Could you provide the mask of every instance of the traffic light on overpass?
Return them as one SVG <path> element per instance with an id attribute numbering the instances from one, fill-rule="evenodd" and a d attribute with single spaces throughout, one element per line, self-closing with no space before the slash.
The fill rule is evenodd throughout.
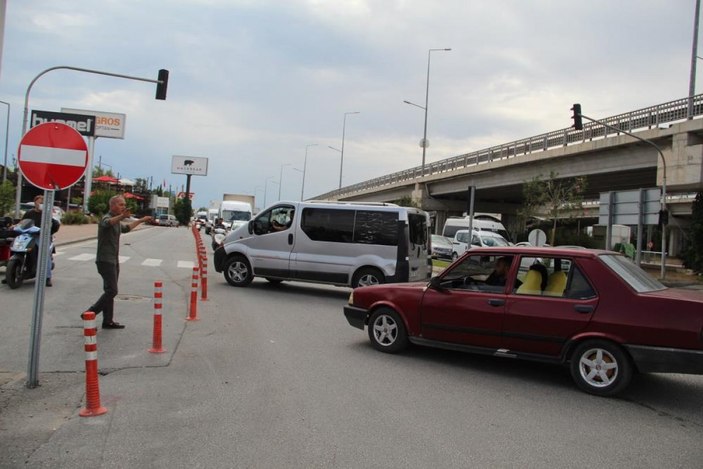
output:
<path id="1" fill-rule="evenodd" d="M 573 112 L 572 118 L 574 121 L 573 125 L 576 130 L 583 130 L 582 118 L 581 113 L 581 105 L 579 104 L 574 104 L 572 108 L 571 109 Z"/>
<path id="2" fill-rule="evenodd" d="M 167 87 L 168 85 L 169 71 L 165 69 L 160 69 L 158 73 L 158 78 L 159 83 L 157 83 L 155 99 L 160 100 L 166 100 Z"/>

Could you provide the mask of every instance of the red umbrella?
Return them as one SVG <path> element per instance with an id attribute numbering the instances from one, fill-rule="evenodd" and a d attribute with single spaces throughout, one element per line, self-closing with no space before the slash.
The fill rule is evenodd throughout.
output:
<path id="1" fill-rule="evenodd" d="M 117 184 L 118 180 L 116 178 L 109 176 L 105 175 L 95 178 L 93 178 L 93 182 L 102 182 L 112 184 Z"/>
<path id="2" fill-rule="evenodd" d="M 125 192 L 123 195 L 125 199 L 131 199 L 140 200 L 144 200 L 144 198 L 143 197 L 129 192 Z"/>

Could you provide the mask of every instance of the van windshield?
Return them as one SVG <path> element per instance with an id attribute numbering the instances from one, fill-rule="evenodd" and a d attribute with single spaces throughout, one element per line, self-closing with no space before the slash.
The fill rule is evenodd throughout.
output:
<path id="1" fill-rule="evenodd" d="M 247 211 L 229 210 L 222 210 L 222 218 L 226 221 L 248 221 L 251 217 L 251 213 Z"/>

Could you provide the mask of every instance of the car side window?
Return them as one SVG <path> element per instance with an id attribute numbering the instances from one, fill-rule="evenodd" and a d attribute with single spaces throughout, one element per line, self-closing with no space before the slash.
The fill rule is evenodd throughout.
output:
<path id="1" fill-rule="evenodd" d="M 440 284 L 443 288 L 458 290 L 466 290 L 482 292 L 502 292 L 505 287 L 505 277 L 496 276 L 496 272 L 497 266 L 504 265 L 507 272 L 512 262 L 512 257 L 508 256 L 488 255 L 473 255 L 465 258 L 442 277 Z"/>
<path id="2" fill-rule="evenodd" d="M 580 270 L 574 265 L 571 270 L 571 278 L 567 288 L 565 289 L 564 296 L 573 299 L 587 299 L 595 297 L 596 294 L 592 287 Z"/>

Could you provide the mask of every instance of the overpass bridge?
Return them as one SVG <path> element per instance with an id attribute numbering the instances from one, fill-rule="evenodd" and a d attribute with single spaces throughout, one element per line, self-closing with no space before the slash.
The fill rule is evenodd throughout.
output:
<path id="1" fill-rule="evenodd" d="M 524 182 L 540 175 L 546 177 L 554 170 L 560 179 L 584 175 L 588 181 L 584 199 L 598 200 L 600 192 L 627 190 L 661 186 L 665 171 L 667 191 L 678 210 L 672 215 L 686 219 L 686 211 L 681 200 L 688 200 L 688 213 L 690 217 L 690 198 L 684 196 L 703 189 L 703 94 L 693 97 L 693 118 L 688 118 L 688 97 L 599 120 L 619 131 L 594 122 L 585 123 L 582 131 L 570 127 L 425 164 L 424 172 L 420 166 L 382 176 L 319 195 L 315 199 L 358 201 L 390 202 L 409 197 L 436 217 L 436 226 L 441 228 L 447 216 L 460 214 L 466 211 L 468 186 L 476 186 L 475 212 L 501 213 L 508 228 L 523 202 L 522 186 Z M 655 148 L 621 132 L 628 131 L 657 144 L 662 150 L 666 164 L 665 170 Z"/>

